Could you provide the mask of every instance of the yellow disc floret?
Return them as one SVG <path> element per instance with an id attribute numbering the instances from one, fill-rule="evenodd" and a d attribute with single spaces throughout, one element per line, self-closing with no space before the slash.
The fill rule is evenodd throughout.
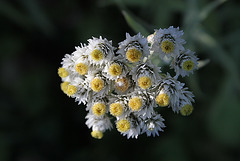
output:
<path id="1" fill-rule="evenodd" d="M 141 108 L 142 104 L 142 99 L 140 97 L 134 96 L 136 97 L 131 98 L 128 103 L 128 105 L 132 110 L 133 111 L 137 111 Z"/>
<path id="2" fill-rule="evenodd" d="M 161 48 L 164 53 L 168 54 L 173 52 L 174 50 L 174 43 L 172 41 L 166 40 L 161 43 Z"/>
<path id="3" fill-rule="evenodd" d="M 126 119 L 123 119 L 119 120 L 116 124 L 116 126 L 118 131 L 123 133 L 128 131 L 130 128 L 130 122 Z"/>
<path id="4" fill-rule="evenodd" d="M 94 115 L 99 117 L 105 114 L 106 112 L 106 105 L 103 103 L 95 103 L 92 107 L 92 111 Z"/>
<path id="5" fill-rule="evenodd" d="M 150 77 L 144 76 L 142 78 L 141 76 L 138 80 L 138 84 L 140 88 L 141 87 L 143 89 L 149 89 L 147 88 L 151 87 L 152 84 L 151 79 Z"/>
<path id="6" fill-rule="evenodd" d="M 97 77 L 95 78 L 91 81 L 91 89 L 96 92 L 97 92 L 101 91 L 104 87 L 104 81 L 101 79 Z"/>
<path id="7" fill-rule="evenodd" d="M 191 114 L 193 110 L 193 106 L 189 104 L 184 105 L 181 109 L 180 112 L 183 116 L 187 116 Z"/>
<path id="8" fill-rule="evenodd" d="M 77 87 L 73 85 L 68 85 L 67 90 L 67 92 L 66 92 L 68 96 L 71 96 L 77 92 Z"/>
<path id="9" fill-rule="evenodd" d="M 88 71 L 88 65 L 87 65 L 83 63 L 79 63 L 75 66 L 75 70 L 81 75 L 85 75 Z"/>
<path id="10" fill-rule="evenodd" d="M 169 96 L 167 94 L 163 93 L 160 94 L 156 97 L 156 101 L 159 106 L 164 107 L 169 105 Z"/>
<path id="11" fill-rule="evenodd" d="M 104 55 L 102 52 L 103 51 L 98 50 L 100 49 L 96 49 L 92 51 L 90 55 L 92 57 L 90 58 L 97 62 L 103 59 Z"/>
<path id="12" fill-rule="evenodd" d="M 142 52 L 139 50 L 135 48 L 131 48 L 133 49 L 129 49 L 126 53 L 126 57 L 130 62 L 134 63 L 139 61 L 142 55 Z"/>
<path id="13" fill-rule="evenodd" d="M 192 60 L 188 60 L 184 62 L 183 63 L 182 68 L 186 71 L 191 71 L 194 67 L 194 62 Z"/>
<path id="14" fill-rule="evenodd" d="M 66 95 L 68 87 L 69 83 L 70 82 L 65 82 L 61 83 L 61 89 Z"/>
<path id="15" fill-rule="evenodd" d="M 123 109 L 124 109 L 121 103 L 117 102 L 118 103 L 112 103 L 110 106 L 110 113 L 114 116 L 119 116 L 123 113 Z"/>
<path id="16" fill-rule="evenodd" d="M 91 135 L 93 138 L 100 139 L 103 137 L 103 133 L 100 131 L 93 130 L 91 133 Z"/>
<path id="17" fill-rule="evenodd" d="M 62 78 L 64 78 L 68 76 L 69 75 L 68 71 L 64 68 L 59 68 L 58 71 L 58 75 Z"/>
<path id="18" fill-rule="evenodd" d="M 110 65 L 109 70 L 108 70 L 110 75 L 113 76 L 117 76 L 121 75 L 122 71 L 122 69 L 120 65 L 116 63 L 114 63 Z"/>
<path id="19" fill-rule="evenodd" d="M 129 80 L 126 78 L 118 78 L 115 82 L 115 88 L 119 91 L 123 93 L 124 92 L 128 89 L 129 85 Z"/>

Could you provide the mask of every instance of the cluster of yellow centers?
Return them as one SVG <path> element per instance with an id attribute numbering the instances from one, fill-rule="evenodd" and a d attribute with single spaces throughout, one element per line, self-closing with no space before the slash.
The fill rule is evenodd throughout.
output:
<path id="1" fill-rule="evenodd" d="M 142 52 L 139 50 L 135 48 L 133 48 L 128 50 L 127 49 L 126 56 L 126 57 L 130 62 L 135 63 L 139 61 L 142 55 Z"/>
<path id="2" fill-rule="evenodd" d="M 90 58 L 97 62 L 103 59 L 104 57 L 104 56 L 103 52 L 98 49 L 96 49 L 92 51 L 90 55 L 92 57 Z"/>
<path id="3" fill-rule="evenodd" d="M 105 114 L 106 112 L 106 105 L 103 103 L 95 103 L 92 107 L 92 111 L 94 115 L 99 117 Z"/>
<path id="4" fill-rule="evenodd" d="M 63 92 L 69 96 L 71 96 L 77 92 L 77 87 L 73 85 L 69 85 L 69 82 L 64 82 L 62 83 L 61 84 L 61 88 Z"/>
<path id="5" fill-rule="evenodd" d="M 64 78 L 68 76 L 69 75 L 68 71 L 64 68 L 59 68 L 58 71 L 58 75 L 62 78 Z"/>
<path id="6" fill-rule="evenodd" d="M 161 48 L 164 53 L 168 54 L 173 52 L 174 50 L 174 46 L 173 42 L 168 40 L 164 40 L 161 44 Z"/>
<path id="7" fill-rule="evenodd" d="M 140 97 L 134 96 L 136 97 L 131 98 L 128 103 L 128 105 L 131 109 L 133 111 L 138 111 L 142 106 L 142 99 Z"/>
<path id="8" fill-rule="evenodd" d="M 191 71 L 194 67 L 194 62 L 191 60 L 186 60 L 188 61 L 184 61 L 182 67 L 185 71 Z"/>
<path id="9" fill-rule="evenodd" d="M 155 98 L 157 99 L 155 99 L 158 105 L 162 107 L 168 106 L 169 104 L 169 96 L 165 93 L 161 93 Z"/>
<path id="10" fill-rule="evenodd" d="M 91 89 L 96 92 L 97 92 L 101 91 L 104 87 L 104 81 L 101 79 L 97 77 L 95 77 L 91 82 Z"/>
<path id="11" fill-rule="evenodd" d="M 110 65 L 109 70 L 108 70 L 110 75 L 114 76 L 118 76 L 122 74 L 122 69 L 120 65 L 116 63 L 114 63 Z"/>
<path id="12" fill-rule="evenodd" d="M 88 65 L 87 65 L 83 63 L 79 63 L 75 66 L 75 70 L 81 75 L 85 75 L 88 71 Z"/>
<path id="13" fill-rule="evenodd" d="M 126 119 L 123 119 L 119 120 L 116 124 L 116 126 L 118 131 L 123 133 L 128 131 L 130 128 L 130 122 Z"/>
<path id="14" fill-rule="evenodd" d="M 121 92 L 123 93 L 128 89 L 129 85 L 129 80 L 126 78 L 118 78 L 115 82 L 115 89 L 116 89 Z"/>
<path id="15" fill-rule="evenodd" d="M 142 76 L 144 77 L 141 77 L 138 79 L 138 83 L 139 87 L 143 88 L 141 89 L 146 89 L 150 88 L 152 84 L 151 79 L 151 78 L 147 76 Z"/>
<path id="16" fill-rule="evenodd" d="M 103 133 L 100 131 L 93 130 L 91 133 L 91 135 L 93 138 L 100 139 L 103 137 Z"/>
<path id="17" fill-rule="evenodd" d="M 191 114 L 193 110 L 193 106 L 189 104 L 187 104 L 181 108 L 180 112 L 183 116 L 187 116 Z"/>
<path id="18" fill-rule="evenodd" d="M 117 102 L 116 103 L 112 103 L 110 106 L 110 113 L 114 116 L 116 117 L 122 115 L 124 109 L 121 103 Z"/>

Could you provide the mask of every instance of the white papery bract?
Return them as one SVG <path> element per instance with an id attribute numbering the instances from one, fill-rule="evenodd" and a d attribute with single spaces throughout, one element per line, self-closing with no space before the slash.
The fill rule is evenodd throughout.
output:
<path id="1" fill-rule="evenodd" d="M 138 63 L 142 61 L 144 57 L 147 57 L 150 53 L 147 39 L 145 38 L 139 33 L 131 38 L 130 34 L 126 33 L 126 39 L 122 42 L 119 43 L 119 49 L 117 52 L 117 53 L 122 55 L 125 59 L 132 63 Z"/>
<path id="2" fill-rule="evenodd" d="M 195 55 L 195 53 L 188 49 L 187 50 L 181 51 L 181 53 L 172 61 L 171 66 L 174 70 L 176 72 L 176 76 L 181 75 L 182 77 L 187 76 L 199 67 L 197 67 L 198 62 L 197 61 L 198 59 Z"/>
<path id="3" fill-rule="evenodd" d="M 112 47 L 112 42 L 102 37 L 89 39 L 87 44 L 80 44 L 80 46 L 75 47 L 75 51 L 71 54 L 66 54 L 62 60 L 61 66 L 58 70 L 58 74 L 61 78 L 62 82 L 60 86 L 63 92 L 80 104 L 84 104 L 88 113 L 86 116 L 86 125 L 92 129 L 91 135 L 95 138 L 100 139 L 103 137 L 103 133 L 107 130 L 111 130 L 114 123 L 118 132 L 129 138 L 137 138 L 142 134 L 146 133 L 147 136 L 158 136 L 165 126 L 163 117 L 159 113 L 160 108 L 166 107 L 171 108 L 173 112 L 178 113 L 180 112 L 183 116 L 187 116 L 191 114 L 193 110 L 194 95 L 185 85 L 178 80 L 179 74 L 183 77 L 188 75 L 197 69 L 197 58 L 194 52 L 183 47 L 186 42 L 182 38 L 184 32 L 172 26 L 167 29 L 163 29 L 155 30 L 155 33 L 150 35 L 146 38 L 139 33 L 133 36 L 127 33 L 124 41 L 120 42 L 118 48 Z M 163 68 L 153 64 L 151 58 L 154 54 L 158 54 L 161 61 L 169 62 L 176 75 L 173 77 Z"/>
<path id="4" fill-rule="evenodd" d="M 176 57 L 178 54 L 179 56 L 180 51 L 184 50 L 183 44 L 185 44 L 185 40 L 181 38 L 183 35 L 183 31 L 179 31 L 179 27 L 175 28 L 172 26 L 171 26 L 167 29 L 163 29 L 155 30 L 154 36 L 150 40 L 151 45 L 151 49 L 154 53 L 159 54 L 160 58 L 164 60 L 164 57 Z"/>

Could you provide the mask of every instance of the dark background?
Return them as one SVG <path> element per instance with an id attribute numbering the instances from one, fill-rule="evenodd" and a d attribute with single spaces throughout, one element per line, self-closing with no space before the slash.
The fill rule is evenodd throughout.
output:
<path id="1" fill-rule="evenodd" d="M 150 160 L 175 161 L 205 160 L 214 161 L 235 161 L 240 160 L 240 83 L 239 79 L 240 59 L 240 3 L 236 0 L 223 1 L 199 0 L 99 0 L 18 0 L 14 1 L 8 0 L 0 0 L 0 7 L 0 153 L 0 161 L 69 161 L 92 160 L 117 161 L 124 160 Z M 87 43 L 88 38 L 102 36 L 113 41 L 114 46 L 125 39 L 125 33 L 127 32 L 133 35 L 137 32 L 152 33 L 153 29 L 166 28 L 172 25 L 184 30 L 184 37 L 187 42 L 185 46 L 196 52 L 199 58 L 207 64 L 190 76 L 183 80 L 194 93 L 196 97 L 195 109 L 192 115 L 188 117 L 184 117 L 178 114 L 174 114 L 170 109 L 162 109 L 161 113 L 165 120 L 166 127 L 165 132 L 154 138 L 142 135 L 137 139 L 128 139 L 122 136 L 114 129 L 105 133 L 103 139 L 99 140 L 92 138 L 90 134 L 91 130 L 85 125 L 85 107 L 77 104 L 74 100 L 66 96 L 60 89 L 61 80 L 57 74 L 57 70 L 63 57 L 67 53 L 71 54 L 80 43 Z"/>

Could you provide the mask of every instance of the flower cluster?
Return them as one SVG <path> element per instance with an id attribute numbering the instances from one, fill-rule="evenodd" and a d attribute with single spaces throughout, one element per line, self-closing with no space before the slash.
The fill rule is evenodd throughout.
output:
<path id="1" fill-rule="evenodd" d="M 129 138 L 136 138 L 141 134 L 145 133 L 149 136 L 159 135 L 165 126 L 163 122 L 164 120 L 158 112 L 160 107 L 169 107 L 175 112 L 186 116 L 191 114 L 193 110 L 194 95 L 188 89 L 184 84 L 177 80 L 179 76 L 187 76 L 197 69 L 197 58 L 194 52 L 184 48 L 185 41 L 182 37 L 184 32 L 171 26 L 167 29 L 163 29 L 155 30 L 154 34 L 150 35 L 146 38 L 139 33 L 134 36 L 130 36 L 127 32 L 125 41 L 120 42 L 118 48 L 113 47 L 112 42 L 103 37 L 89 39 L 87 44 L 81 44 L 71 55 L 66 54 L 62 62 L 62 66 L 58 69 L 58 73 L 62 80 L 61 87 L 62 91 L 70 97 L 74 98 L 80 104 L 82 103 L 86 105 L 86 110 L 88 111 L 86 125 L 92 129 L 91 135 L 95 138 L 102 139 L 104 131 L 112 129 L 112 118 L 116 118 L 114 124 L 119 132 Z M 168 73 L 163 73 L 159 67 L 151 63 L 151 55 L 159 55 L 159 59 L 163 60 L 171 60 L 170 67 L 177 74 L 173 77 Z"/>

